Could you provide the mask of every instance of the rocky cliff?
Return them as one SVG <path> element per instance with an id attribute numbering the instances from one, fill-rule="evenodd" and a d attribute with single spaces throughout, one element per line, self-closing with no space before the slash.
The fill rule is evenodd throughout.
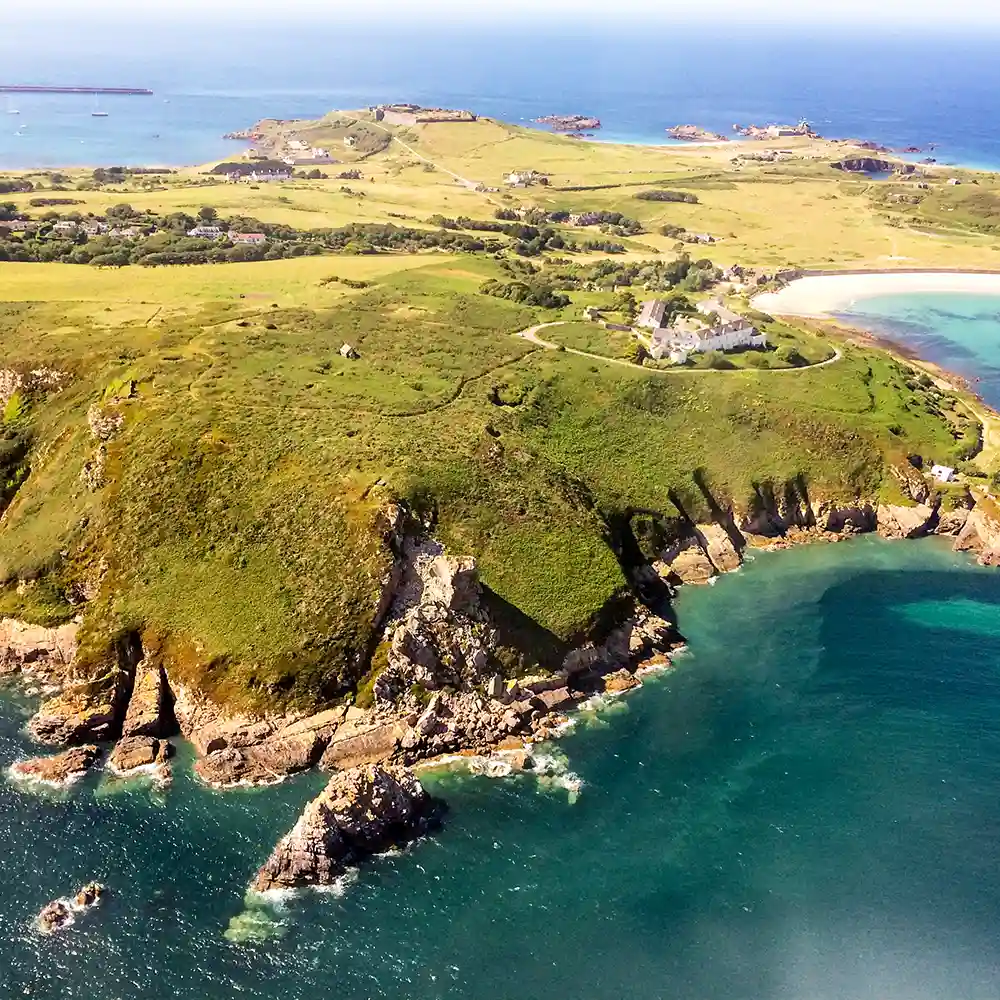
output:
<path id="1" fill-rule="evenodd" d="M 259 892 L 333 883 L 348 869 L 374 854 L 409 842 L 427 832 L 435 823 L 438 808 L 413 774 L 404 768 L 379 765 L 366 765 L 337 773 L 320 795 L 309 804 L 291 831 L 281 840 L 254 879 L 252 888 Z"/>

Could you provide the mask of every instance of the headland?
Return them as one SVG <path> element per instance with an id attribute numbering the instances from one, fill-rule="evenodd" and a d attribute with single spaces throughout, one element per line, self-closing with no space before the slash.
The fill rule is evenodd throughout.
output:
<path id="1" fill-rule="evenodd" d="M 393 839 L 383 825 L 365 826 L 357 852 L 312 850 L 358 827 L 376 797 L 391 798 L 403 840 L 427 830 L 431 806 L 403 768 L 448 754 L 485 756 L 496 767 L 531 766 L 532 752 L 585 697 L 636 688 L 645 669 L 664 668 L 683 639 L 671 614 L 675 588 L 737 569 L 750 550 L 878 532 L 894 540 L 940 533 L 991 566 L 1000 560 L 1000 520 L 990 491 L 998 468 L 974 397 L 867 341 L 795 321 L 796 275 L 813 270 L 909 267 L 1000 270 L 991 212 L 1000 199 L 994 177 L 927 165 L 896 171 L 841 169 L 871 151 L 801 133 L 684 149 L 592 144 L 461 112 L 396 104 L 308 120 L 267 119 L 239 135 L 253 146 L 220 163 L 166 173 L 120 168 L 12 173 L 1 178 L 5 369 L 0 374 L 5 439 L 0 554 L 0 653 L 9 672 L 50 687 L 29 728 L 40 744 L 83 751 L 15 770 L 53 780 L 96 766 L 113 743 L 113 773 L 169 768 L 170 740 L 180 733 L 197 751 L 196 775 L 212 787 L 270 783 L 315 767 L 331 772 L 330 788 L 280 845 L 258 886 L 288 885 L 330 877 Z M 952 288 L 1000 277 L 951 275 Z"/>

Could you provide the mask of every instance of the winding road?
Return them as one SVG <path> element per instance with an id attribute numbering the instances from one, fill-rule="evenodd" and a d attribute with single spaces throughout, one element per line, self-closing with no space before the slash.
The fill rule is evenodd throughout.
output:
<path id="1" fill-rule="evenodd" d="M 519 332 L 515 335 L 545 349 L 562 351 L 610 365 L 622 366 L 634 371 L 640 370 L 647 374 L 660 375 L 687 374 L 698 375 L 713 374 L 731 374 L 737 371 L 750 371 L 767 374 L 783 374 L 807 371 L 827 366 L 842 359 L 842 351 L 837 347 L 833 356 L 823 361 L 803 366 L 779 369 L 750 368 L 714 369 L 697 369 L 676 367 L 667 369 L 649 368 L 642 368 L 626 360 L 612 358 L 567 347 L 540 337 L 539 332 L 545 329 L 566 325 L 567 321 L 552 321 L 534 326 Z"/>

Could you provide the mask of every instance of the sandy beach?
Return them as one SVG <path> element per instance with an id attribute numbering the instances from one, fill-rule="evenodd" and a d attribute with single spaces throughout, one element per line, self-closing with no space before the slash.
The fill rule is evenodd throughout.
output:
<path id="1" fill-rule="evenodd" d="M 780 291 L 761 294 L 753 300 L 754 308 L 766 313 L 789 316 L 822 317 L 837 313 L 848 312 L 861 300 L 883 296 L 925 293 L 958 293 L 1000 296 L 1000 273 L 914 272 L 901 271 L 890 273 L 867 273 L 803 277 L 794 281 Z"/>

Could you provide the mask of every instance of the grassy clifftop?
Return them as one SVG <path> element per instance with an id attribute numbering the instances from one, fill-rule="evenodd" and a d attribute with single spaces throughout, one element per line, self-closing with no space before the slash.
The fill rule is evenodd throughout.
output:
<path id="1" fill-rule="evenodd" d="M 474 554 L 495 601 L 560 641 L 581 638 L 624 590 L 629 524 L 638 512 L 703 519 L 717 506 L 745 509 L 757 493 L 805 485 L 813 498 L 848 501 L 894 494 L 887 468 L 914 453 L 953 464 L 975 446 L 977 426 L 954 401 L 884 354 L 822 333 L 801 336 L 812 361 L 841 349 L 838 362 L 814 369 L 654 372 L 614 362 L 620 347 L 609 337 L 603 361 L 545 349 L 512 334 L 546 318 L 578 319 L 583 304 L 610 305 L 612 292 L 573 285 L 567 311 L 540 311 L 478 293 L 485 279 L 508 280 L 523 265 L 509 246 L 495 254 L 389 253 L 151 269 L 32 263 L 0 263 L 0 334 L 5 368 L 24 374 L 46 368 L 64 374 L 59 388 L 28 382 L 4 401 L 0 494 L 9 503 L 0 526 L 0 612 L 49 622 L 85 613 L 84 660 L 97 668 L 115 635 L 137 630 L 170 661 L 173 673 L 228 701 L 252 707 L 320 704 L 347 692 L 369 672 L 374 609 L 388 561 L 376 521 L 381 504 L 402 497 L 434 523 L 437 535 L 457 554 Z M 619 211 L 645 229 L 615 261 L 673 257 L 675 237 L 660 232 L 668 224 L 722 239 L 703 251 L 719 263 L 877 263 L 890 249 L 921 264 L 996 266 L 997 250 L 969 232 L 932 240 L 873 205 L 870 186 L 828 167 L 838 148 L 803 141 L 790 163 L 729 163 L 737 148 L 650 150 L 591 143 L 485 122 L 412 128 L 363 162 L 364 181 L 302 180 L 260 189 L 214 183 L 195 171 L 98 187 L 80 172 L 59 180 L 83 214 L 128 200 L 139 210 L 196 212 L 203 204 L 303 229 L 363 221 L 435 228 L 434 216 L 492 219 L 496 210 L 543 209 L 570 239 L 598 235 L 598 228 L 571 227 L 563 213 Z M 520 191 L 474 191 L 452 175 L 498 185 L 502 172 L 517 168 L 543 169 L 553 183 Z M 664 186 L 697 196 L 680 204 L 636 199 L 637 190 Z M 566 328 L 566 346 L 590 347 L 598 326 Z M 550 251 L 533 258 L 545 277 L 566 268 Z M 30 209 L 31 193 L 10 194 L 17 211 Z M 352 361 L 338 352 L 346 341 L 361 355 Z M 599 255 L 575 250 L 573 260 L 594 262 Z M 34 178 L 48 194 L 52 174 Z"/>
<path id="2" fill-rule="evenodd" d="M 711 503 L 746 505 L 758 485 L 804 477 L 815 495 L 832 498 L 876 497 L 886 478 L 885 464 L 913 451 L 953 460 L 964 446 L 938 402 L 887 356 L 846 345 L 843 361 L 821 369 L 792 372 L 716 371 L 655 374 L 537 348 L 512 334 L 536 321 L 533 311 L 476 293 L 495 265 L 485 260 L 436 259 L 318 307 L 206 301 L 123 321 L 101 304 L 8 304 L 0 316 L 8 366 L 24 371 L 44 365 L 68 373 L 68 385 L 59 392 L 27 394 L 7 412 L 6 433 L 27 447 L 29 474 L 8 508 L 0 536 L 4 611 L 51 619 L 74 613 L 72 594 L 96 586 L 87 614 L 94 651 L 119 630 L 136 629 L 163 645 L 181 675 L 238 704 L 319 703 L 345 691 L 367 671 L 373 609 L 388 560 L 374 522 L 380 502 L 401 496 L 436 520 L 438 534 L 455 552 L 476 554 L 485 584 L 558 638 L 579 637 L 626 583 L 615 552 L 617 524 L 636 509 L 706 517 Z M 87 421 L 94 406 L 125 421 L 102 450 Z M 347 361 L 337 351 L 347 341 L 361 356 Z M 335 261 L 342 273 L 367 261 Z M 88 486 L 83 469 L 104 466 Z"/>

